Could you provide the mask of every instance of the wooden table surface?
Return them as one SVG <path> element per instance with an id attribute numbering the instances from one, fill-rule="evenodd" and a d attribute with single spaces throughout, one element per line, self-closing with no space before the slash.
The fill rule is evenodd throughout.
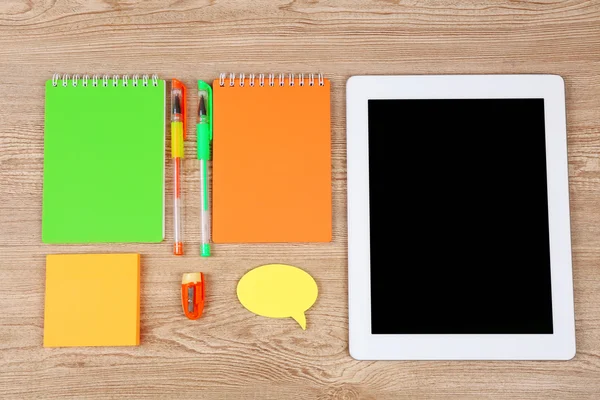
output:
<path id="1" fill-rule="evenodd" d="M 401 0 L 335 1 L 331 0 L 259 1 L 209 0 L 1 0 L 0 5 L 0 398 L 115 398 L 286 399 L 515 398 L 591 399 L 600 397 L 600 95 L 600 1 L 581 0 L 451 0 L 431 1 Z M 577 350 L 575 360 L 563 362 L 358 362 L 348 354 L 345 99 L 345 79 L 356 74 L 455 74 L 459 73 L 549 73 L 563 75 L 566 84 Z M 193 87 L 196 79 L 210 80 L 226 72 L 322 72 L 332 80 L 332 112 L 334 240 L 328 244 L 214 245 L 214 257 L 203 259 L 191 254 L 179 259 L 172 256 L 172 201 L 167 193 L 167 237 L 163 244 L 83 245 L 69 246 L 41 245 L 41 212 L 44 108 L 44 81 L 55 73 L 155 73 L 164 78 L 177 77 Z M 135 252 L 142 253 L 141 343 L 140 347 L 42 349 L 45 263 L 46 253 Z M 235 296 L 236 281 L 250 268 L 272 262 L 290 263 L 308 270 L 318 282 L 321 297 L 307 314 L 309 329 L 303 332 L 292 319 L 274 320 L 255 316 L 241 307 Z M 199 270 L 207 273 L 209 282 L 206 315 L 194 323 L 182 317 L 179 300 L 181 273 Z M 186 208 L 187 221 L 197 221 L 197 160 L 185 160 Z M 189 222 L 184 229 L 189 247 L 199 243 L 198 224 Z M 194 138 L 186 146 L 190 155 L 195 149 Z M 391 260 L 398 249 L 390 249 Z"/>

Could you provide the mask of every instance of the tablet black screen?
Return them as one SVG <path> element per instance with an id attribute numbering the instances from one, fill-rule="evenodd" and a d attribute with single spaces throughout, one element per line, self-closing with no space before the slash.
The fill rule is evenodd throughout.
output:
<path id="1" fill-rule="evenodd" d="M 369 100 L 369 168 L 372 334 L 553 334 L 546 169 L 544 110 L 544 99 L 449 99 L 445 100 Z"/>

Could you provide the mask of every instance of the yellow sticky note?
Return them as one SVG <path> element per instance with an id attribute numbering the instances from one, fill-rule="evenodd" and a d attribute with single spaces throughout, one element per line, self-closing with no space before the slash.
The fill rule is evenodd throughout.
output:
<path id="1" fill-rule="evenodd" d="M 246 273 L 240 280 L 237 286 L 237 296 L 244 307 L 255 314 L 273 318 L 286 318 L 291 317 L 299 323 L 302 329 L 306 329 L 306 318 L 305 313 L 316 301 L 318 294 L 317 284 L 311 275 L 299 268 L 283 264 L 270 264 L 258 267 Z"/>
<path id="2" fill-rule="evenodd" d="M 69 255 L 48 255 L 46 259 L 46 283 L 44 329 L 44 347 L 101 346 L 120 346 L 139 345 L 140 297 L 140 254 L 71 254 Z"/>

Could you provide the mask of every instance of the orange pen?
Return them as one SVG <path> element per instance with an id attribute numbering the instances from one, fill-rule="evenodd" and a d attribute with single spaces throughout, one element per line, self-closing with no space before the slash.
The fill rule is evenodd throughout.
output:
<path id="1" fill-rule="evenodd" d="M 181 210 L 181 188 L 182 162 L 184 155 L 184 140 L 186 136 L 186 123 L 185 119 L 186 111 L 186 104 L 185 100 L 186 88 L 180 81 L 172 78 L 171 93 L 171 155 L 174 162 L 174 178 L 173 202 L 174 216 L 174 255 L 183 255 L 182 221 Z"/>
<path id="2" fill-rule="evenodd" d="M 182 280 L 181 290 L 182 308 L 187 318 L 194 320 L 200 318 L 203 312 L 205 297 L 205 282 L 204 275 L 200 272 L 195 273 L 187 273 L 183 275 Z"/>

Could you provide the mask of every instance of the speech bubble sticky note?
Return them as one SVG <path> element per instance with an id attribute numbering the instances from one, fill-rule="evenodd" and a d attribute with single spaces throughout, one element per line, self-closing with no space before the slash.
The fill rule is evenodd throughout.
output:
<path id="1" fill-rule="evenodd" d="M 253 313 L 262 316 L 274 318 L 294 318 L 304 331 L 306 327 L 306 319 L 305 312 L 315 303 L 318 293 L 317 284 L 311 275 L 299 268 L 283 264 L 269 264 L 252 269 L 241 278 L 237 286 L 237 296 L 244 307 Z"/>

